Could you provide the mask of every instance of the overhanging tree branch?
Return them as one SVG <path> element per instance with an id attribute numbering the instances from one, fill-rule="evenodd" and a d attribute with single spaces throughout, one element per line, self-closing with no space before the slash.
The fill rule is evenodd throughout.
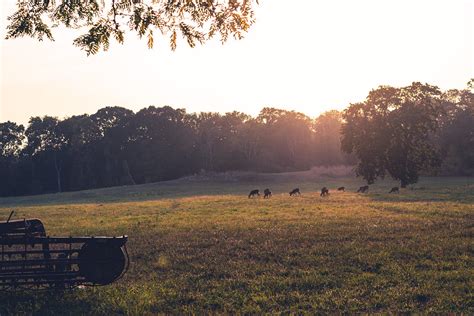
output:
<path id="1" fill-rule="evenodd" d="M 221 42 L 226 42 L 230 36 L 240 40 L 255 21 L 254 14 L 254 6 L 258 4 L 258 0 L 55 0 L 17 0 L 17 11 L 8 17 L 7 39 L 28 36 L 41 40 L 46 37 L 53 41 L 52 28 L 61 25 L 71 28 L 88 28 L 87 32 L 74 40 L 74 44 L 84 50 L 88 54 L 95 54 L 101 49 L 108 50 L 111 35 L 120 43 L 124 43 L 124 33 L 123 28 L 127 27 L 131 32 L 135 32 L 140 38 L 147 34 L 147 44 L 149 48 L 153 47 L 153 29 L 159 30 L 162 35 L 170 37 L 170 46 L 172 50 L 176 49 L 178 33 L 192 48 L 198 43 L 203 43 L 215 37 L 219 38 Z"/>

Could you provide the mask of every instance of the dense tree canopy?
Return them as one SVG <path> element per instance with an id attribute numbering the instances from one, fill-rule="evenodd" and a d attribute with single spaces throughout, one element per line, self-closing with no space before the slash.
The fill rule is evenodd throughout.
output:
<path id="1" fill-rule="evenodd" d="M 364 102 L 353 104 L 345 110 L 343 116 L 345 121 L 342 131 L 342 149 L 348 153 L 354 153 L 358 160 L 356 173 L 366 179 L 369 184 L 374 182 L 379 177 L 384 177 L 387 173 L 393 178 L 400 181 L 402 188 L 411 183 L 416 183 L 421 172 L 440 167 L 443 158 L 457 148 L 458 152 L 454 156 L 464 164 L 463 168 L 470 168 L 468 161 L 472 156 L 473 152 L 472 147 L 463 147 L 472 144 L 472 128 L 467 127 L 472 121 L 472 110 L 466 110 L 472 107 L 472 94 L 466 90 L 462 91 L 453 90 L 443 94 L 437 87 L 426 84 L 414 83 L 409 86 L 401 88 L 382 86 L 370 92 L 367 98 Z M 456 140 L 452 137 L 461 137 L 465 140 Z"/>
<path id="2" fill-rule="evenodd" d="M 343 120 L 341 111 L 332 110 L 324 113 L 314 120 L 313 124 L 314 136 L 315 137 L 314 144 L 315 156 L 317 160 L 316 163 L 325 165 L 355 163 L 353 157 L 349 157 L 341 151 L 341 131 Z"/>
<path id="3" fill-rule="evenodd" d="M 24 138 L 24 127 L 15 123 L 9 121 L 0 125 L 0 159 L 4 159 L 18 156 L 21 150 L 21 146 Z"/>
<path id="4" fill-rule="evenodd" d="M 265 107 L 256 118 L 240 112 L 187 114 L 183 109 L 150 106 L 135 113 L 121 107 L 106 107 L 91 115 L 74 116 L 61 120 L 51 117 L 32 117 L 27 128 L 11 122 L 0 123 L 0 145 L 2 149 L 0 195 L 8 195 L 66 191 L 117 185 L 144 183 L 172 179 L 202 171 L 217 171 L 236 170 L 269 171 L 274 172 L 307 169 L 320 162 L 330 165 L 344 163 L 344 154 L 332 152 L 340 147 L 339 130 L 331 129 L 336 134 L 333 138 L 326 131 L 320 136 L 312 129 L 316 122 L 301 113 Z M 328 137 L 323 145 L 332 148 L 331 155 L 336 155 L 339 159 L 325 158 L 324 150 L 313 147 L 322 145 L 314 140 Z M 332 112 L 324 120 L 328 126 L 341 126 L 341 116 Z"/>
<path id="5" fill-rule="evenodd" d="M 9 18 L 9 24 L 7 28 L 7 39 L 25 36 L 35 37 L 40 40 L 46 38 L 53 40 L 52 28 L 60 25 L 69 28 L 84 28 L 88 31 L 74 40 L 74 44 L 84 50 L 89 54 L 96 54 L 100 49 L 108 50 L 111 38 L 120 43 L 124 42 L 127 30 L 137 34 L 141 38 L 145 37 L 149 48 L 153 48 L 156 32 L 168 38 L 171 48 L 176 49 L 179 35 L 192 47 L 217 36 L 224 43 L 230 36 L 240 40 L 254 22 L 254 6 L 257 0 L 17 0 L 17 10 Z"/>
<path id="6" fill-rule="evenodd" d="M 442 172 L 446 174 L 474 175 L 474 93 L 467 90 L 449 90 L 443 94 L 443 107 L 445 115 L 443 116 L 441 121 L 442 127 L 440 132 L 436 137 L 436 141 L 439 145 L 443 160 L 442 165 Z"/>
<path id="7" fill-rule="evenodd" d="M 204 171 L 217 172 L 236 170 L 276 172 L 303 170 L 320 165 L 356 164 L 356 173 L 371 183 L 379 177 L 390 175 L 405 185 L 416 182 L 420 174 L 436 172 L 452 175 L 474 175 L 474 93 L 469 90 L 450 90 L 442 92 L 436 87 L 425 84 L 415 83 L 407 87 L 398 88 L 383 86 L 370 92 L 365 101 L 351 105 L 343 112 L 329 111 L 314 119 L 298 112 L 266 107 L 255 118 L 237 111 L 224 114 L 209 112 L 191 114 L 182 109 L 151 106 L 136 112 L 120 107 L 105 107 L 90 115 L 85 114 L 61 119 L 48 116 L 31 118 L 27 127 L 12 122 L 0 122 L 0 196 L 66 191 L 168 180 Z"/>

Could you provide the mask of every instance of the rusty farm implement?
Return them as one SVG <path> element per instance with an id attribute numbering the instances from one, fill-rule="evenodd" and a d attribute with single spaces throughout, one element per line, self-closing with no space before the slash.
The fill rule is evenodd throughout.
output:
<path id="1" fill-rule="evenodd" d="M 8 220 L 0 222 L 0 290 L 31 288 L 69 288 L 81 285 L 104 285 L 109 284 L 120 278 L 127 271 L 129 260 L 125 245 L 127 241 L 127 236 L 113 237 L 48 237 L 42 222 L 38 219 L 11 220 L 12 212 Z"/>

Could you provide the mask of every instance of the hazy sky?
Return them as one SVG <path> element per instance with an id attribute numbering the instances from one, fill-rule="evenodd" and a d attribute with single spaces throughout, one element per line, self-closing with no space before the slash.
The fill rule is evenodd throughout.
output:
<path id="1" fill-rule="evenodd" d="M 112 45 L 110 51 L 87 57 L 85 53 L 71 44 L 78 32 L 55 30 L 56 42 L 40 42 L 28 38 L 4 40 L 6 19 L 13 11 L 16 0 L 1 0 L 1 78 L 0 121 L 10 120 L 25 123 L 30 116 L 40 115 L 67 116 L 94 112 L 101 107 L 116 105 L 136 110 L 149 105 L 183 107 L 190 111 L 241 111 L 256 115 L 263 106 L 272 106 L 301 111 L 312 116 L 333 108 L 342 109 L 352 102 L 363 100 L 370 89 L 382 84 L 400 86 L 419 81 L 435 84 L 443 88 L 464 88 L 469 78 L 474 77 L 474 0 L 262 0 L 257 10 L 257 21 L 244 40 L 228 42 L 225 46 L 216 41 L 191 50 L 183 42 L 174 53 L 169 50 L 167 38 L 155 39 L 155 49 L 147 49 L 145 40 L 139 41 L 133 33 L 128 33 L 124 45 Z"/>

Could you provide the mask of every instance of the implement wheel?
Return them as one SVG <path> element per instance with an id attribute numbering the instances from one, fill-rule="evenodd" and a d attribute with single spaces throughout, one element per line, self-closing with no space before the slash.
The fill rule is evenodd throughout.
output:
<path id="1" fill-rule="evenodd" d="M 87 281 L 95 284 L 104 285 L 111 283 L 121 276 L 125 268 L 127 259 L 125 254 L 122 248 L 117 246 L 105 243 L 89 242 L 82 247 L 78 257 L 79 261 L 79 271 L 82 276 L 86 278 Z"/>

